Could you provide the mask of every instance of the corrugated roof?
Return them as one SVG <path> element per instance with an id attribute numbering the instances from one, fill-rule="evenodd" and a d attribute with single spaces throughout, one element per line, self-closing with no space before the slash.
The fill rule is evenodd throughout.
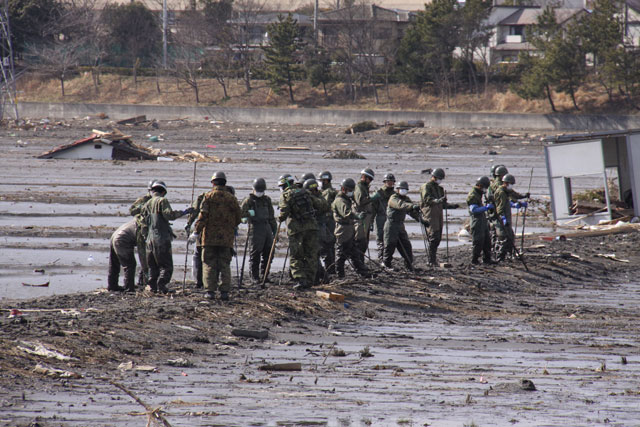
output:
<path id="1" fill-rule="evenodd" d="M 97 134 L 93 134 L 90 136 L 69 144 L 61 145 L 41 154 L 36 158 L 47 159 L 51 158 L 56 154 L 78 147 L 85 144 L 98 142 L 103 144 L 112 146 L 116 150 L 126 153 L 131 157 L 142 159 L 154 159 L 157 157 L 150 153 L 137 147 L 127 139 L 110 141 L 106 139 L 101 139 Z"/>

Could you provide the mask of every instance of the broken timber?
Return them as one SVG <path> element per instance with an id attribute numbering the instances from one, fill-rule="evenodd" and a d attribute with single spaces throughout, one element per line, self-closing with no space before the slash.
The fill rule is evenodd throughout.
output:
<path id="1" fill-rule="evenodd" d="M 345 300 L 345 296 L 341 294 L 332 292 L 316 291 L 316 296 L 325 299 L 337 302 L 344 302 Z"/>
<path id="2" fill-rule="evenodd" d="M 233 331 L 232 329 L 232 335 L 240 337 L 246 337 L 260 339 L 266 339 L 268 336 L 268 331 L 264 330 L 257 331 L 257 330 L 234 329 Z"/>
<path id="3" fill-rule="evenodd" d="M 302 367 L 301 363 L 292 362 L 294 363 L 287 363 L 269 364 L 260 366 L 258 369 L 264 371 L 301 371 Z"/>

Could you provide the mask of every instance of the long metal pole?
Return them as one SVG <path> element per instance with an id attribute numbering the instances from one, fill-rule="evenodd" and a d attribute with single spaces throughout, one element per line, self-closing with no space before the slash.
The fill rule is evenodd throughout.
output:
<path id="1" fill-rule="evenodd" d="M 239 286 L 240 288 L 243 284 L 243 279 L 245 264 L 248 246 L 248 244 L 251 234 L 251 222 L 249 219 L 248 224 L 247 235 L 244 247 L 244 250 L 242 264 L 240 273 Z"/>
<path id="2" fill-rule="evenodd" d="M 166 69 L 167 67 L 167 29 L 168 25 L 167 6 L 167 0 L 163 0 L 163 9 L 162 18 L 163 36 L 163 68 Z"/>
<path id="3" fill-rule="evenodd" d="M 277 227 L 276 234 L 274 237 L 273 243 L 270 252 L 267 264 L 262 281 L 261 286 L 262 289 L 266 288 L 265 287 L 266 280 L 268 276 L 270 270 L 271 264 L 277 243 L 282 222 L 278 222 Z"/>
<path id="4" fill-rule="evenodd" d="M 446 198 L 447 200 L 446 189 L 444 192 L 445 200 L 444 204 L 445 214 L 445 228 L 446 248 L 446 256 L 447 264 L 449 261 L 449 254 L 448 225 L 448 214 L 447 203 Z"/>
<path id="5" fill-rule="evenodd" d="M 187 236 L 187 244 L 185 256 L 184 270 L 183 281 L 183 292 L 184 292 L 186 285 L 187 265 L 188 261 L 189 249 L 189 236 Z M 193 172 L 192 185 L 191 202 L 190 207 L 194 206 L 193 205 L 195 190 L 196 173 L 197 167 L 197 161 L 194 161 L 194 167 Z M 196 243 L 197 246 L 197 242 Z"/>
<path id="6" fill-rule="evenodd" d="M 521 236 L 521 245 L 520 252 L 523 253 L 524 238 L 525 228 L 526 216 L 528 205 L 524 208 L 523 215 L 522 229 Z M 531 187 L 532 184 L 533 168 L 531 168 L 530 177 L 528 188 L 529 197 L 530 195 Z M 527 203 L 529 203 L 531 199 L 530 197 L 527 199 Z"/>

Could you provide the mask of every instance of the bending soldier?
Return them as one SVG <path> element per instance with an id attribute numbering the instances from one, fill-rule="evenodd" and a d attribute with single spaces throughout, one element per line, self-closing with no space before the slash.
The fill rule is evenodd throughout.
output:
<path id="1" fill-rule="evenodd" d="M 384 225 L 387 218 L 386 214 L 388 202 L 390 198 L 395 192 L 394 188 L 396 180 L 393 174 L 387 173 L 383 179 L 383 185 L 375 192 L 371 198 L 374 212 L 377 248 L 377 253 L 380 264 L 384 264 Z"/>
<path id="2" fill-rule="evenodd" d="M 112 235 L 110 239 L 110 248 L 108 278 L 108 285 L 107 289 L 110 291 L 119 292 L 125 291 L 130 292 L 135 292 L 135 278 L 136 262 L 134 252 L 137 242 L 137 223 L 136 219 L 132 219 L 118 228 Z M 124 278 L 124 289 L 118 285 L 120 269 L 122 266 Z"/>
<path id="3" fill-rule="evenodd" d="M 241 202 L 241 210 L 242 222 L 249 222 L 249 227 L 248 238 L 250 243 L 249 248 L 250 277 L 253 284 L 260 283 L 261 278 L 265 274 L 270 251 L 276 231 L 276 222 L 271 198 L 265 194 L 266 188 L 266 181 L 262 178 L 258 178 L 253 181 L 253 192 Z"/>
<path id="4" fill-rule="evenodd" d="M 336 270 L 339 278 L 345 278 L 345 262 L 349 259 L 357 273 L 362 276 L 367 277 L 371 276 L 367 268 L 361 258 L 361 254 L 355 246 L 354 240 L 355 234 L 355 222 L 360 220 L 364 217 L 363 213 L 355 214 L 352 208 L 353 204 L 352 200 L 354 189 L 356 185 L 353 179 L 347 178 L 342 183 L 340 191 L 331 206 L 332 215 L 336 225 L 335 230 L 335 235 L 337 243 L 336 264 Z"/>
<path id="5" fill-rule="evenodd" d="M 481 254 L 483 255 L 483 262 L 486 264 L 492 264 L 491 255 L 491 239 L 489 231 L 489 226 L 486 214 L 490 209 L 494 209 L 493 203 L 483 204 L 482 198 L 486 191 L 489 187 L 490 181 L 488 177 L 484 176 L 477 180 L 474 186 L 468 195 L 466 201 L 469 209 L 470 217 L 470 226 L 472 238 L 472 264 L 479 264 L 478 260 Z"/>
<path id="6" fill-rule="evenodd" d="M 241 221 L 241 210 L 237 200 L 226 185 L 226 175 L 222 172 L 214 172 L 211 181 L 213 186 L 212 190 L 205 195 L 198 218 L 195 224 L 195 231 L 202 242 L 203 283 L 207 285 L 207 298 L 215 299 L 217 290 L 220 289 L 220 300 L 228 301 L 231 284 L 231 272 L 230 265 L 233 255 L 233 247 L 236 228 Z"/>
<path id="7" fill-rule="evenodd" d="M 427 219 L 429 223 L 427 230 L 429 245 L 429 254 L 428 265 L 433 267 L 437 265 L 437 251 L 442 238 L 443 224 L 443 208 L 456 209 L 460 206 L 457 204 L 449 204 L 445 195 L 444 190 L 440 184 L 445 177 L 444 169 L 436 168 L 432 173 L 431 179 L 420 187 L 420 204 L 423 217 Z"/>
<path id="8" fill-rule="evenodd" d="M 335 274 L 335 245 L 336 241 L 335 236 L 335 222 L 331 210 L 331 206 L 338 193 L 331 185 L 332 175 L 329 171 L 325 171 L 319 174 L 321 184 L 322 196 L 326 201 L 329 207 L 329 211 L 326 217 L 326 222 L 327 234 L 326 232 L 327 241 L 322 243 L 320 254 L 323 260 L 325 269 L 327 274 L 331 275 Z"/>
<path id="9" fill-rule="evenodd" d="M 282 192 L 279 204 L 280 213 L 278 222 L 287 222 L 287 232 L 289 240 L 290 262 L 291 275 L 295 281 L 294 290 L 310 288 L 316 277 L 318 261 L 318 226 L 314 216 L 314 200 L 305 189 L 293 187 L 291 177 L 283 176 L 278 182 Z"/>
<path id="10" fill-rule="evenodd" d="M 138 277 L 138 285 L 142 290 L 148 283 L 149 272 L 148 268 L 146 252 L 146 241 L 148 230 L 145 219 L 142 214 L 142 209 L 146 202 L 152 198 L 151 189 L 155 180 L 150 180 L 147 189 L 148 190 L 147 194 L 136 199 L 129 209 L 129 213 L 135 218 L 137 223 L 136 238 L 136 245 L 138 252 L 138 257 L 140 264 L 140 269 Z"/>
<path id="11" fill-rule="evenodd" d="M 355 213 L 362 214 L 360 219 L 355 224 L 355 235 L 356 247 L 360 252 L 360 258 L 364 263 L 364 257 L 368 248 L 370 228 L 372 224 L 374 213 L 369 192 L 370 184 L 374 178 L 374 174 L 373 170 L 369 168 L 365 168 L 361 173 L 361 178 L 356 185 L 353 198 L 354 202 L 354 209 Z"/>
<path id="12" fill-rule="evenodd" d="M 149 268 L 149 286 L 153 292 L 167 293 L 169 291 L 166 286 L 170 282 L 173 271 L 173 263 L 171 241 L 175 237 L 169 222 L 189 213 L 193 210 L 190 206 L 186 211 L 173 210 L 166 198 L 167 188 L 163 181 L 155 181 L 151 188 L 152 198 L 142 207 L 142 214 L 146 220 L 146 224 L 148 228 L 148 234 L 146 244 L 147 260 Z"/>
<path id="13" fill-rule="evenodd" d="M 407 181 L 401 181 L 396 187 L 396 191 L 389 199 L 387 210 L 387 218 L 384 228 L 384 266 L 389 269 L 393 269 L 392 262 L 393 255 L 397 247 L 405 262 L 406 267 L 411 271 L 414 271 L 413 262 L 412 246 L 405 228 L 404 223 L 407 213 L 417 221 L 428 226 L 428 222 L 423 219 L 420 213 L 419 205 L 413 203 L 407 195 L 409 188 Z"/>

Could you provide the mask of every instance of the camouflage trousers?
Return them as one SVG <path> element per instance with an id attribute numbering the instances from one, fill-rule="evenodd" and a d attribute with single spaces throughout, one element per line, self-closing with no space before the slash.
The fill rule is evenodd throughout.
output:
<path id="1" fill-rule="evenodd" d="M 232 249 L 220 246 L 203 246 L 202 252 L 203 283 L 208 292 L 214 293 L 218 290 L 228 293 L 231 287 L 231 270 L 230 266 L 233 255 Z"/>
<path id="2" fill-rule="evenodd" d="M 289 236 L 290 266 L 291 274 L 294 280 L 303 281 L 309 284 L 314 283 L 318 266 L 318 255 L 319 247 L 318 230 L 309 230 L 290 235 Z"/>

